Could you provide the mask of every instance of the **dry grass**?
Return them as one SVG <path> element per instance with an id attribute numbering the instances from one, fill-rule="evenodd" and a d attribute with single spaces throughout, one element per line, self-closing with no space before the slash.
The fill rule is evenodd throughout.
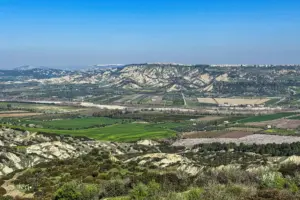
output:
<path id="1" fill-rule="evenodd" d="M 183 138 L 195 139 L 196 138 L 241 138 L 250 135 L 251 135 L 256 131 L 251 131 L 235 130 L 237 131 L 231 130 L 224 130 L 220 131 L 203 131 L 191 132 L 187 132 L 182 134 Z"/>
<path id="2" fill-rule="evenodd" d="M 224 134 L 225 133 L 227 132 L 221 131 L 207 131 L 209 132 L 203 131 L 196 131 L 194 132 L 187 132 L 182 134 L 183 138 L 217 138 Z"/>
<path id="3" fill-rule="evenodd" d="M 229 128 L 228 129 L 228 130 L 233 131 L 238 131 L 253 132 L 257 132 L 263 130 L 262 128 L 254 128 L 240 127 L 231 127 Z"/>
<path id="4" fill-rule="evenodd" d="M 273 120 L 261 122 L 257 122 L 247 123 L 246 125 L 256 126 L 261 127 L 267 127 L 265 126 L 270 125 L 277 128 L 284 129 L 295 129 L 299 127 L 300 125 L 300 120 L 284 119 L 276 119 L 278 120 Z"/>
<path id="5" fill-rule="evenodd" d="M 41 113 L 32 113 L 24 112 L 22 113 L 0 113 L 0 118 L 3 117 L 3 118 L 8 117 L 19 117 L 34 116 L 43 114 Z"/>
<path id="6" fill-rule="evenodd" d="M 253 133 L 254 132 L 240 131 L 231 131 L 233 132 L 228 132 L 224 134 L 223 134 L 217 138 L 242 138 L 246 136 L 252 135 Z"/>
<path id="7" fill-rule="evenodd" d="M 179 140 L 174 143 L 173 142 L 173 146 L 185 146 L 189 147 L 193 146 L 197 144 L 206 143 L 212 143 L 216 142 L 223 143 L 234 143 L 238 144 L 242 143 L 247 144 L 264 144 L 277 143 L 275 144 L 289 143 L 300 142 L 300 137 L 292 136 L 281 136 L 275 135 L 257 134 L 254 134 L 239 138 L 201 138 L 183 139 Z"/>
<path id="8" fill-rule="evenodd" d="M 215 116 L 207 116 L 200 118 L 197 120 L 202 121 L 213 121 L 222 119 L 225 117 Z"/>

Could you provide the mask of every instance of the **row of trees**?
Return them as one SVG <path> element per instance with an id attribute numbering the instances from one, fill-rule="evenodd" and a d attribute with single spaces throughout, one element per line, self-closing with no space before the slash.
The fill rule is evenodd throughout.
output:
<path id="1" fill-rule="evenodd" d="M 192 148 L 196 149 L 199 149 L 199 152 L 205 152 L 210 151 L 214 152 L 219 151 L 224 151 L 233 150 L 237 152 L 251 152 L 263 155 L 264 154 L 268 154 L 274 156 L 283 156 L 300 155 L 300 142 L 296 142 L 294 143 L 289 144 L 285 143 L 279 144 L 272 143 L 274 144 L 260 144 L 262 145 L 254 144 L 248 144 L 240 143 L 239 145 L 235 143 L 227 143 L 229 144 L 223 143 L 199 144 L 196 145 Z"/>

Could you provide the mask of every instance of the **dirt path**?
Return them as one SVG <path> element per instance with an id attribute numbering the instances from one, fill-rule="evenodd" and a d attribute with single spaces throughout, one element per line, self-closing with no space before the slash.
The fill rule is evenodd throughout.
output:
<path id="1" fill-rule="evenodd" d="M 16 173 L 13 177 L 12 179 L 6 180 L 2 186 L 1 187 L 5 189 L 7 193 L 3 196 L 12 196 L 14 198 L 18 197 L 27 198 L 32 198 L 34 197 L 33 194 L 26 194 L 17 189 L 13 183 L 17 178 L 23 174 L 23 172 L 19 172 L 21 173 Z"/>
<path id="2" fill-rule="evenodd" d="M 288 119 L 289 119 L 300 116 L 300 114 L 296 114 L 294 115 L 292 115 L 285 118 Z"/>
<path id="3" fill-rule="evenodd" d="M 273 105 L 276 105 L 280 103 L 285 100 L 286 100 L 286 97 L 285 97 L 283 98 L 282 98 Z"/>
<path id="4" fill-rule="evenodd" d="M 187 106 L 187 103 L 184 95 L 183 92 L 181 92 L 183 100 L 184 100 L 184 106 Z"/>

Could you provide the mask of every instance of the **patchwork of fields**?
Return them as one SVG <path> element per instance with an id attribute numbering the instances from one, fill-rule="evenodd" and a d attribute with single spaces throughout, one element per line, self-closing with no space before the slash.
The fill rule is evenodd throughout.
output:
<path id="1" fill-rule="evenodd" d="M 261 127 L 272 126 L 270 127 L 275 127 L 281 129 L 297 129 L 300 125 L 300 120 L 282 119 L 276 119 L 278 120 L 264 121 L 258 122 L 246 123 L 246 125 Z"/>
<path id="2" fill-rule="evenodd" d="M 13 103 L 8 107 L 6 102 L 1 102 L 0 106 L 4 111 L 0 112 L 1 123 L 8 127 L 35 132 L 87 137 L 98 140 L 125 142 L 131 142 L 143 139 L 160 139 L 169 138 L 177 136 L 184 138 L 197 140 L 202 138 L 227 139 L 239 139 L 255 135 L 259 133 L 269 135 L 283 135 L 300 136 L 297 130 L 300 125 L 298 113 L 286 112 L 264 115 L 250 116 L 249 115 L 236 117 L 225 115 L 204 115 L 192 113 L 179 114 L 177 113 L 164 113 L 153 110 L 152 112 L 146 111 L 139 113 L 135 113 L 119 114 L 112 117 L 97 116 L 92 117 L 93 108 L 82 109 L 77 107 L 22 103 Z M 152 96 L 150 100 L 154 102 L 159 102 L 163 100 L 162 96 Z M 131 99 L 149 99 L 148 95 L 135 95 Z M 91 114 L 88 116 L 83 113 L 78 111 L 90 109 L 87 113 Z M 28 109 L 40 112 L 30 112 L 25 110 Z M 171 95 L 167 97 L 171 99 L 177 95 Z M 269 124 L 273 128 L 266 129 Z M 65 112 L 56 112 L 57 110 Z"/>

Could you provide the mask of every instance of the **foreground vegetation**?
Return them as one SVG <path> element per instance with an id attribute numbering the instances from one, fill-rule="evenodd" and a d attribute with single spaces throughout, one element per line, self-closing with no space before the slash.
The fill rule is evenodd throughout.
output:
<path id="1" fill-rule="evenodd" d="M 36 132 L 45 134 L 79 136 L 100 140 L 116 142 L 133 142 L 143 139 L 157 139 L 159 145 L 154 147 L 136 145 L 133 149 L 125 146 L 123 147 L 127 153 L 120 155 L 113 155 L 104 149 L 95 149 L 87 155 L 63 160 L 54 160 L 47 163 L 42 163 L 26 170 L 10 174 L 0 179 L 0 185 L 11 180 L 18 190 L 28 194 L 34 194 L 34 199 L 75 200 L 96 200 L 100 199 L 121 200 L 170 200 L 191 200 L 195 199 L 204 200 L 282 200 L 286 199 L 295 200 L 300 198 L 300 166 L 296 163 L 283 163 L 279 161 L 289 156 L 300 155 L 300 143 L 284 144 L 250 145 L 225 144 L 217 143 L 196 145 L 191 149 L 169 146 L 169 141 L 163 139 L 179 137 L 181 132 L 202 131 L 210 134 L 209 130 L 228 130 L 232 128 L 245 128 L 248 122 L 266 121 L 283 118 L 295 115 L 295 113 L 279 113 L 268 115 L 255 116 L 231 115 L 214 116 L 211 120 L 202 120 L 205 114 L 193 113 L 158 112 L 151 110 L 147 110 L 140 112 L 129 112 L 101 110 L 101 111 L 79 114 L 74 112 L 61 114 L 54 113 L 31 117 L 9 118 L 0 120 L 3 126 L 25 131 Z M 159 163 L 165 159 L 156 157 L 144 159 L 138 158 L 153 153 L 165 153 L 174 156 L 181 156 L 182 160 L 175 162 Z M 297 134 L 296 130 L 272 129 L 262 130 L 263 133 L 288 135 Z M 26 151 L 27 146 L 7 147 L 17 152 Z M 0 186 L 0 196 L 6 193 Z M 8 199 L 10 197 L 0 197 L 0 200 Z M 12 109 L 9 105 L 4 109 Z M 11 179 L 16 174 L 16 180 Z"/>
<path id="2" fill-rule="evenodd" d="M 34 193 L 34 199 L 76 200 L 107 199 L 150 200 L 154 199 L 169 200 L 177 199 L 190 200 L 204 199 L 207 200 L 238 200 L 242 199 L 247 200 L 284 200 L 288 199 L 295 200 L 300 198 L 299 186 L 300 184 L 300 165 L 288 163 L 270 166 L 267 162 L 254 164 L 255 163 L 244 160 L 243 167 L 232 167 L 216 168 L 212 163 L 203 168 L 199 168 L 197 174 L 191 175 L 184 171 L 179 169 L 177 165 L 170 165 L 167 167 L 161 167 L 153 165 L 142 165 L 135 161 L 129 159 L 141 155 L 142 153 L 122 155 L 114 157 L 108 152 L 94 149 L 90 154 L 81 157 L 64 160 L 55 160 L 49 163 L 43 163 L 20 173 L 14 183 L 19 189 L 27 193 Z M 241 147 L 233 146 L 233 152 L 220 144 L 216 144 L 212 147 L 208 146 L 201 146 L 201 152 L 211 152 L 198 159 L 199 161 L 205 157 L 209 156 L 217 161 L 218 159 L 213 155 L 221 149 L 231 152 L 232 156 L 228 158 L 230 163 L 234 163 L 247 154 L 243 151 L 251 151 L 259 147 L 267 151 L 262 154 L 258 154 L 253 161 L 259 159 L 259 155 L 264 156 L 268 153 L 267 148 L 271 151 L 277 151 L 277 146 L 268 145 Z M 289 148 L 294 149 L 293 145 L 285 148 L 279 149 L 282 153 L 288 152 Z M 10 174 L 2 179 L 0 183 L 11 178 L 14 174 Z M 172 149 L 170 147 L 161 150 L 172 150 L 173 154 L 180 149 Z M 150 148 L 146 151 L 149 153 L 155 149 Z M 222 159 L 220 165 L 227 163 Z M 152 163 L 159 162 L 156 158 Z M 236 152 L 240 155 L 235 157 Z M 299 144 L 293 144 L 296 146 L 300 146 Z"/>

